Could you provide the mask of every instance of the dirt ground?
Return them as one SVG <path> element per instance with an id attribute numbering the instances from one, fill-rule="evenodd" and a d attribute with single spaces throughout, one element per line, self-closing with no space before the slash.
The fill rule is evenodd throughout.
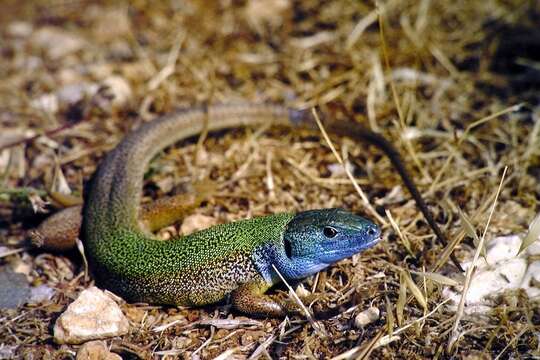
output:
<path id="1" fill-rule="evenodd" d="M 24 274 L 33 286 L 44 285 L 55 290 L 52 298 L 13 309 L 0 310 L 0 358 L 50 359 L 75 357 L 78 346 L 54 344 L 52 330 L 55 320 L 92 280 L 84 280 L 82 258 L 75 252 L 60 255 L 28 247 L 28 231 L 56 209 L 45 192 L 52 189 L 80 194 L 100 159 L 131 129 L 177 108 L 209 103 L 268 102 L 308 109 L 315 106 L 323 115 L 346 121 L 351 117 L 387 137 L 400 151 L 438 221 L 460 260 L 470 257 L 476 247 L 458 212 L 464 212 L 480 235 L 484 230 L 504 168 L 508 168 L 485 238 L 524 232 L 540 209 L 540 5 L 538 1 L 393 1 L 370 2 L 345 0 L 157 1 L 5 1 L 0 2 L 0 247 L 0 266 Z M 121 304 L 132 325 L 128 335 L 106 340 L 112 351 L 126 358 L 199 358 L 346 359 L 350 358 L 401 359 L 493 358 L 540 359 L 540 301 L 518 291 L 498 297 L 492 310 L 481 316 L 463 316 L 457 341 L 448 347 L 456 312 L 442 303 L 443 282 L 417 275 L 444 261 L 437 273 L 450 276 L 452 265 L 388 160 L 378 149 L 346 139 L 336 139 L 335 145 L 384 222 L 382 243 L 303 282 L 305 288 L 319 295 L 319 304 L 334 314 L 318 321 L 319 330 L 304 317 L 248 321 L 225 304 L 196 309 Z M 277 212 L 337 206 L 371 216 L 320 133 L 266 127 L 226 132 L 177 144 L 152 161 L 145 180 L 145 201 L 191 190 L 189 185 L 208 178 L 220 185 L 220 191 L 192 211 L 219 223 Z M 360 327 L 356 316 L 371 306 L 380 309 L 379 319 Z M 239 319 L 231 329 L 205 325 L 208 319 Z M 411 284 L 405 299 L 401 296 L 408 278 L 419 284 L 416 298 Z M 180 225 L 159 231 L 164 238 L 177 233 Z M 393 216 L 402 236 L 390 224 L 385 209 Z M 154 328 L 177 320 L 176 324 L 159 333 Z M 287 296 L 286 287 L 274 291 Z"/>

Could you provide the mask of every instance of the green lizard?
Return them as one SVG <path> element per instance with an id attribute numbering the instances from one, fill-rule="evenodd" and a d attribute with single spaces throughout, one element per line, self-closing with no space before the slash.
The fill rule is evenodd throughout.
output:
<path id="1" fill-rule="evenodd" d="M 305 124 L 309 119 L 307 112 L 271 105 L 221 105 L 176 112 L 145 124 L 125 137 L 121 143 L 105 157 L 92 178 L 84 203 L 81 232 L 89 262 L 98 283 L 131 301 L 178 305 L 204 305 L 219 301 L 230 295 L 233 306 L 239 311 L 258 316 L 283 316 L 293 309 L 289 303 L 275 299 L 264 293 L 280 280 L 277 270 L 287 280 L 301 279 L 313 274 L 342 259 L 352 256 L 377 243 L 380 238 L 380 228 L 370 221 L 340 209 L 324 209 L 293 213 L 282 213 L 220 225 L 169 241 L 159 241 L 151 236 L 152 223 L 161 223 L 159 213 L 168 218 L 167 222 L 173 222 L 174 217 L 166 212 L 178 210 L 177 206 L 166 206 L 154 213 L 149 226 L 143 226 L 138 218 L 144 171 L 151 158 L 164 148 L 178 141 L 198 134 L 205 130 L 212 131 L 236 127 L 267 124 L 292 126 Z M 330 131 L 364 139 L 382 148 L 395 165 L 428 221 L 442 241 L 442 235 L 393 147 L 380 136 L 351 122 L 346 124 L 330 124 Z"/>

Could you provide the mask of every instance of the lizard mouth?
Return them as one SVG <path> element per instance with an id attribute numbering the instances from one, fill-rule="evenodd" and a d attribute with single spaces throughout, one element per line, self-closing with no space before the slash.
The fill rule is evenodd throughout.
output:
<path id="1" fill-rule="evenodd" d="M 324 262 L 330 265 L 337 261 L 350 257 L 363 251 L 377 244 L 381 240 L 380 236 L 366 243 L 361 243 L 363 244 L 357 246 L 346 248 L 327 251 L 325 252 L 325 256 L 328 260 Z"/>

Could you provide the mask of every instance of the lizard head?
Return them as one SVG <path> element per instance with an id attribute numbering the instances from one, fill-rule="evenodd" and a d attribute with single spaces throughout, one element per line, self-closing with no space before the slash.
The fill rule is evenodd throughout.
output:
<path id="1" fill-rule="evenodd" d="M 379 227 L 371 221 L 341 209 L 322 209 L 301 212 L 295 215 L 287 225 L 283 237 L 283 250 L 285 257 L 281 256 L 282 262 L 279 266 L 287 278 L 298 279 L 311 275 L 338 261 L 358 253 L 376 244 L 380 239 L 381 232 Z"/>

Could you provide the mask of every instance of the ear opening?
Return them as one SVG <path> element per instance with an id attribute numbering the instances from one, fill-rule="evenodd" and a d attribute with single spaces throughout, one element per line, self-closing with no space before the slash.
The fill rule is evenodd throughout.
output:
<path id="1" fill-rule="evenodd" d="M 292 246 L 291 241 L 285 238 L 284 241 L 284 249 L 287 257 L 290 258 L 292 257 Z"/>

